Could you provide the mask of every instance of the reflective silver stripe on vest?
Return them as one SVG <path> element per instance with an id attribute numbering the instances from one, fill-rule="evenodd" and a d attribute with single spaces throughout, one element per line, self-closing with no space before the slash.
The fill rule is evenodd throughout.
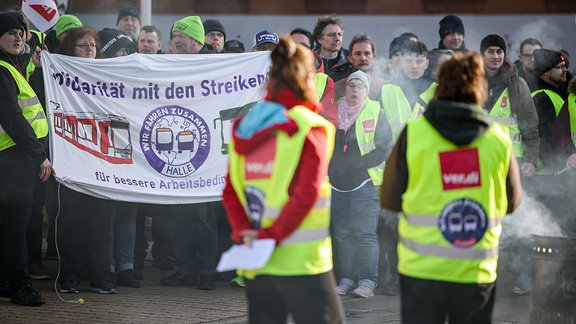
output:
<path id="1" fill-rule="evenodd" d="M 406 220 L 412 225 L 418 226 L 431 227 L 438 227 L 438 217 L 431 215 L 404 215 Z M 503 217 L 496 217 L 494 218 L 488 218 L 487 230 L 491 230 L 501 225 Z"/>
<path id="2" fill-rule="evenodd" d="M 401 237 L 400 242 L 407 248 L 421 255 L 431 255 L 435 256 L 455 259 L 474 260 L 479 260 L 492 259 L 498 257 L 498 247 L 483 249 L 470 249 L 458 248 L 449 246 L 427 245 L 420 243 Z"/>
<path id="3" fill-rule="evenodd" d="M 359 146 L 360 150 L 363 151 L 371 151 L 375 149 L 376 148 L 375 143 L 360 143 Z"/>
<path id="4" fill-rule="evenodd" d="M 43 110 L 40 110 L 34 118 L 28 119 L 27 120 L 28 123 L 31 124 L 36 120 L 42 119 L 46 119 L 46 116 Z M 4 129 L 3 129 L 1 125 L 0 126 L 0 134 L 4 134 L 6 133 Z"/>
<path id="5" fill-rule="evenodd" d="M 20 108 L 23 108 L 34 105 L 39 103 L 39 100 L 36 95 L 35 97 L 30 98 L 18 100 L 18 105 L 19 103 Z"/>
<path id="6" fill-rule="evenodd" d="M 510 133 L 511 140 L 513 141 L 520 142 L 522 141 L 522 137 L 520 133 Z"/>
<path id="7" fill-rule="evenodd" d="M 395 124 L 391 125 L 392 132 L 394 133 L 399 132 L 404 128 L 405 124 L 403 123 L 401 124 Z"/>
<path id="8" fill-rule="evenodd" d="M 266 217 L 274 220 L 277 219 L 281 211 L 281 209 L 268 206 L 265 206 L 263 217 Z M 316 202 L 312 209 L 316 209 L 325 208 L 330 208 L 330 201 L 331 201 L 330 197 L 320 197 Z"/>
<path id="9" fill-rule="evenodd" d="M 571 132 L 571 139 L 574 140 L 576 139 L 576 133 L 575 132 Z"/>
<path id="10" fill-rule="evenodd" d="M 517 124 L 516 118 L 507 118 L 501 117 L 489 116 L 492 120 L 501 124 L 508 126 Z"/>
<path id="11" fill-rule="evenodd" d="M 321 240 L 329 237 L 329 230 L 327 226 L 322 228 L 308 229 L 297 230 L 287 237 L 280 245 L 287 245 L 291 244 L 309 242 Z"/>

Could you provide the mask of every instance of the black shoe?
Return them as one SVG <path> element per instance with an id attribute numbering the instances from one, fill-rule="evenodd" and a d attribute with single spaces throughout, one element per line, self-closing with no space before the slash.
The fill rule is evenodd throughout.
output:
<path id="1" fill-rule="evenodd" d="M 216 279 L 215 275 L 200 275 L 199 286 L 198 284 L 198 289 L 203 290 L 215 290 L 216 288 Z"/>
<path id="2" fill-rule="evenodd" d="M 142 269 L 139 269 L 135 268 L 134 270 L 133 268 L 133 273 L 135 278 L 138 280 L 143 280 L 144 278 L 143 272 Z"/>
<path id="3" fill-rule="evenodd" d="M 185 274 L 181 272 L 178 271 L 170 276 L 166 277 L 161 280 L 161 284 L 167 286 L 193 286 L 198 284 L 198 280 L 197 275 L 193 274 Z"/>
<path id="4" fill-rule="evenodd" d="M 90 290 L 103 294 L 117 294 L 116 285 L 116 278 L 114 273 L 109 273 L 107 272 L 100 276 L 98 282 L 92 282 L 91 280 L 90 286 Z"/>
<path id="5" fill-rule="evenodd" d="M 10 280 L 5 280 L 0 282 L 0 297 L 11 297 L 14 295 L 14 291 L 11 288 L 11 284 Z"/>
<path id="6" fill-rule="evenodd" d="M 122 286 L 134 288 L 140 288 L 141 286 L 141 282 L 136 279 L 135 274 L 133 269 L 130 269 L 122 271 L 118 273 L 117 282 L 118 286 Z"/>
<path id="7" fill-rule="evenodd" d="M 78 287 L 79 285 L 78 281 L 73 280 L 69 279 L 65 279 L 67 280 L 62 280 L 60 283 L 60 292 L 65 293 L 78 293 L 79 291 Z"/>
<path id="8" fill-rule="evenodd" d="M 37 306 L 41 305 L 45 303 L 44 299 L 37 291 L 32 288 L 31 284 L 27 283 L 22 287 L 12 296 L 10 301 L 13 303 L 25 306 Z"/>

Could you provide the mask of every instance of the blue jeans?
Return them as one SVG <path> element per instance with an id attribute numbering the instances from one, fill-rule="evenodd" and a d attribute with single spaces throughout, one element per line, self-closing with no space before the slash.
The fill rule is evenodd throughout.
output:
<path id="1" fill-rule="evenodd" d="M 370 183 L 366 184 L 355 191 L 345 192 L 332 191 L 331 218 L 331 225 L 333 240 L 337 255 L 337 264 L 339 275 L 339 282 L 355 286 L 357 280 L 359 285 L 367 286 L 374 290 L 378 279 L 379 244 L 378 245 L 377 228 L 380 211 L 378 188 Z"/>
<path id="2" fill-rule="evenodd" d="M 110 256 L 110 262 L 111 272 L 119 272 L 135 268 L 134 267 L 134 251 L 136 236 L 136 220 L 138 204 L 134 203 L 117 201 L 113 219 L 111 223 L 111 241 L 109 258 Z"/>

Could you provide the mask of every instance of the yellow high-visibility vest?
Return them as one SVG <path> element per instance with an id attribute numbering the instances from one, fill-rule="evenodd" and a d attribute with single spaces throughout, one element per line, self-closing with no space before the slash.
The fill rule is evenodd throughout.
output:
<path id="1" fill-rule="evenodd" d="M 6 61 L 0 60 L 0 66 L 3 66 L 8 69 L 15 81 L 19 90 L 17 97 L 18 103 L 22 111 L 24 117 L 32 127 L 38 139 L 44 137 L 48 134 L 48 125 L 44 111 L 35 93 L 32 88 L 20 73 L 19 71 Z M 16 144 L 0 125 L 0 151 L 16 145 Z"/>
<path id="2" fill-rule="evenodd" d="M 234 148 L 234 141 L 231 142 L 229 172 L 232 186 L 253 224 L 259 224 L 255 227 L 268 228 L 275 222 L 283 208 L 290 198 L 288 191 L 299 162 L 306 136 L 312 127 L 322 127 L 327 135 L 326 153 L 329 160 L 332 155 L 335 129 L 333 125 L 317 114 L 302 106 L 296 106 L 286 112 L 298 125 L 298 131 L 290 136 L 280 131 L 276 135 L 247 156 L 238 154 Z M 268 262 L 263 268 L 255 270 L 238 269 L 238 273 L 246 278 L 251 279 L 261 274 L 278 275 L 283 276 L 312 275 L 326 272 L 332 269 L 331 240 L 329 234 L 329 215 L 331 192 L 331 187 L 326 176 L 321 186 L 321 191 L 317 202 L 295 231 L 277 246 Z"/>
<path id="3" fill-rule="evenodd" d="M 422 279 L 461 283 L 490 283 L 496 280 L 499 238 L 502 230 L 501 222 L 507 210 L 506 182 L 512 151 L 512 143 L 506 127 L 496 123 L 492 124 L 488 131 L 469 145 L 458 146 L 441 136 L 426 119 L 421 118 L 408 122 L 407 127 L 407 148 L 406 157 L 409 177 L 406 191 L 402 197 L 402 209 L 404 214 L 399 221 L 398 270 L 404 275 Z"/>

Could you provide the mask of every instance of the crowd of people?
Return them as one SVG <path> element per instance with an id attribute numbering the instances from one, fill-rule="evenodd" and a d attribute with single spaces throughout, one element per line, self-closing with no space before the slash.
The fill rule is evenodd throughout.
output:
<path id="1" fill-rule="evenodd" d="M 508 200 L 508 209 L 501 206 L 487 214 L 492 219 L 513 211 L 519 200 L 514 168 L 519 170 L 530 194 L 534 175 L 552 176 L 556 171 L 576 168 L 576 81 L 569 72 L 569 56 L 564 50 L 547 48 L 536 37 L 521 41 L 518 60 L 513 63 L 506 40 L 498 34 L 485 35 L 478 49 L 466 48 L 464 24 L 460 18 L 450 14 L 439 21 L 439 43 L 433 50 L 410 31 L 391 39 L 385 66 L 376 66 L 377 48 L 367 33 L 354 34 L 347 49 L 344 45 L 344 23 L 337 15 L 320 16 L 311 31 L 297 25 L 285 39 L 270 29 L 255 32 L 251 51 L 272 51 L 273 67 L 282 70 L 283 65 L 274 61 L 275 57 L 296 69 L 308 69 L 293 62 L 294 51 L 306 51 L 300 59 L 313 61 L 311 97 L 303 83 L 309 81 L 305 75 L 288 78 L 280 72 L 277 77 L 286 89 L 269 86 L 266 100 L 271 111 L 280 104 L 297 124 L 308 114 L 292 107 L 305 106 L 321 115 L 331 126 L 309 121 L 320 129 L 335 128 L 334 137 L 319 135 L 312 131 L 300 139 L 307 143 L 300 153 L 303 158 L 297 170 L 282 172 L 296 183 L 303 183 L 312 163 L 312 147 L 329 139 L 333 151 L 321 153 L 319 159 L 326 163 L 326 170 L 316 168 L 313 176 L 320 182 L 308 185 L 315 194 L 290 186 L 285 189 L 303 195 L 302 200 L 286 200 L 286 217 L 278 217 L 270 228 L 249 228 L 239 189 L 246 184 L 231 169 L 224 195 L 226 207 L 220 202 L 180 205 L 153 205 L 100 199 L 57 184 L 49 157 L 44 88 L 39 53 L 41 49 L 64 55 L 102 59 L 134 54 L 199 54 L 244 53 L 247 48 L 240 40 L 228 39 L 224 25 L 217 19 L 202 20 L 200 16 L 189 16 L 173 22 L 168 45 L 163 47 L 160 30 L 152 25 L 140 26 L 139 12 L 130 6 L 119 10 L 116 27 L 95 31 L 70 14 L 62 15 L 53 29 L 44 35 L 32 29 L 18 7 L 0 14 L 0 92 L 6 101 L 0 110 L 0 225 L 0 294 L 21 305 L 42 305 L 43 297 L 32 288 L 32 279 L 48 279 L 52 276 L 41 266 L 43 206 L 50 221 L 47 256 L 58 256 L 61 266 L 58 282 L 61 293 L 78 293 L 80 280 L 89 279 L 91 289 L 103 294 L 117 293 L 117 286 L 140 288 L 148 240 L 152 240 L 153 265 L 162 270 L 178 269 L 160 281 L 165 286 L 196 286 L 207 291 L 216 289 L 216 266 L 220 253 L 232 244 L 270 237 L 282 243 L 317 206 L 307 198 L 330 199 L 329 227 L 326 223 L 332 242 L 336 294 L 371 298 L 379 285 L 387 295 L 397 295 L 402 281 L 402 289 L 416 289 L 424 285 L 415 279 L 488 284 L 495 283 L 494 271 L 475 282 L 473 276 L 423 275 L 420 267 L 409 264 L 418 258 L 410 254 L 425 246 L 409 231 L 426 233 L 417 219 L 404 214 L 441 213 L 418 206 L 416 194 L 421 194 L 431 204 L 433 198 L 407 176 L 433 170 L 411 160 L 418 157 L 411 147 L 426 150 L 409 131 L 429 127 L 410 121 L 426 119 L 441 136 L 458 146 L 470 146 L 475 140 L 502 136 L 489 125 L 496 123 L 509 134 L 512 161 L 500 155 L 512 180 L 498 183 L 498 192 L 508 192 L 508 198 L 479 196 L 483 206 L 493 199 Z M 242 121 L 235 128 L 237 156 L 232 154 L 232 162 L 246 157 L 253 148 L 244 142 L 258 130 L 242 129 Z M 253 271 L 225 277 L 235 286 L 253 285 L 249 297 L 265 288 L 267 281 L 257 282 Z M 534 187 L 533 194 L 552 210 L 557 209 L 558 201 Z M 315 270 L 302 274 L 315 275 L 329 273 L 332 259 Z M 529 281 L 523 280 L 514 286 L 517 294 L 530 292 Z M 152 239 L 144 236 L 145 218 L 152 219 Z M 464 81 L 448 88 L 440 82 L 450 80 L 450 72 L 454 81 L 465 75 Z M 324 191 L 320 176 L 330 177 L 330 195 Z M 466 232 L 466 222 L 461 229 L 454 218 L 445 226 Z M 322 286 L 333 282 L 321 276 L 314 283 Z M 466 82 L 478 82 L 478 90 L 466 89 Z M 517 270 L 518 278 L 526 278 L 526 268 Z M 481 166 L 494 167 L 491 162 L 480 159 Z M 278 139 L 278 145 L 289 145 L 288 139 Z M 339 305 L 330 302 L 330 307 L 340 312 Z M 486 245 L 497 249 L 497 240 Z M 475 181 L 473 172 L 465 181 Z M 273 282 L 288 287 L 291 282 Z M 263 297 L 253 296 L 257 304 Z M 483 152 L 485 143 L 476 148 Z"/>

